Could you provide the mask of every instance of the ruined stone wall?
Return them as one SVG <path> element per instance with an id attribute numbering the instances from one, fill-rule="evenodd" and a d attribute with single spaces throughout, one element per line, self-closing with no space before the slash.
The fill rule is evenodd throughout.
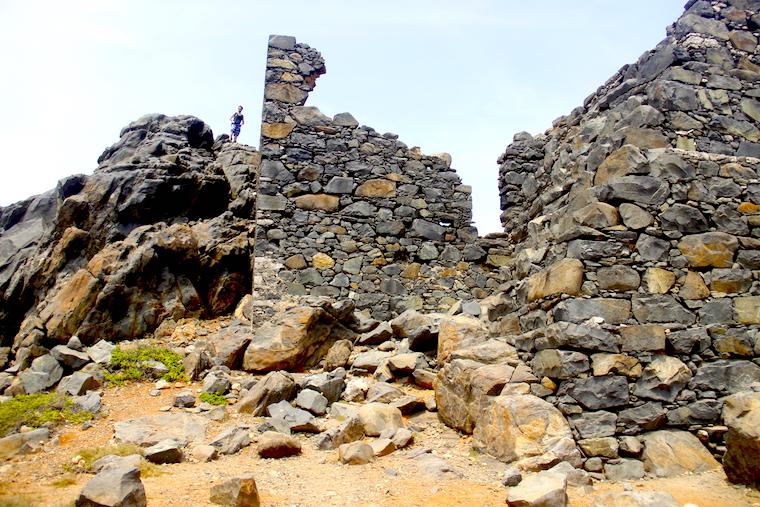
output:
<path id="1" fill-rule="evenodd" d="M 719 453 L 721 432 L 711 429 L 720 422 L 723 397 L 760 381 L 760 159 L 760 58 L 757 47 L 760 25 L 760 1 L 689 1 L 686 12 L 668 31 L 668 37 L 634 64 L 626 66 L 568 116 L 557 119 L 552 128 L 540 135 L 518 134 L 499 160 L 502 222 L 511 241 L 507 268 L 516 286 L 502 296 L 516 334 L 511 338 L 542 383 L 533 383 L 531 391 L 556 405 L 568 416 L 579 439 L 619 437 L 663 427 L 680 427 L 694 431 Z M 581 446 L 589 456 L 614 456 L 615 438 L 601 446 Z"/>
<path id="2" fill-rule="evenodd" d="M 318 77 L 326 71 L 323 59 L 317 51 L 286 36 L 271 36 L 268 48 L 265 93 L 261 133 L 262 174 L 259 200 L 260 224 L 268 249 L 284 259 L 286 268 L 280 275 L 291 293 L 354 298 L 359 308 L 369 308 L 377 318 L 409 308 L 446 311 L 458 298 L 466 301 L 485 297 L 504 281 L 498 267 L 504 260 L 498 242 L 477 239 L 477 230 L 471 226 L 471 190 L 452 169 L 449 155 L 428 156 L 398 140 L 395 134 L 381 134 L 366 126 L 361 126 L 349 112 L 328 117 L 312 106 L 303 106 Z"/>

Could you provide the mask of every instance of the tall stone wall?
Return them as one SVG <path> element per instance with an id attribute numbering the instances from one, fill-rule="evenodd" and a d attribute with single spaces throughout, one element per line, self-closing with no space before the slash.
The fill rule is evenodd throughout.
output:
<path id="1" fill-rule="evenodd" d="M 396 134 L 381 134 L 366 126 L 361 126 L 349 112 L 328 117 L 312 106 L 304 105 L 318 77 L 326 71 L 320 53 L 288 36 L 271 36 L 268 47 L 265 92 L 261 131 L 262 177 L 259 200 L 260 221 L 269 249 L 286 260 L 281 276 L 292 293 L 354 298 L 359 308 L 369 308 L 377 318 L 409 308 L 432 310 L 448 309 L 457 299 L 470 300 L 484 297 L 504 280 L 498 266 L 504 261 L 498 242 L 477 239 L 477 230 L 471 226 L 471 190 L 450 166 L 451 160 L 447 154 L 428 156 L 398 140 Z"/>
<path id="2" fill-rule="evenodd" d="M 508 271 L 516 286 L 501 297 L 511 312 L 507 317 L 519 331 L 511 339 L 542 383 L 532 384 L 532 392 L 555 404 L 570 420 L 578 439 L 629 435 L 669 426 L 693 430 L 716 451 L 721 452 L 719 424 L 723 397 L 760 381 L 760 158 L 760 58 L 757 47 L 760 25 L 760 2 L 748 0 L 725 1 L 690 1 L 683 16 L 668 29 L 668 37 L 632 65 L 626 65 L 579 107 L 541 135 L 518 134 L 499 160 L 502 222 L 510 239 Z"/>

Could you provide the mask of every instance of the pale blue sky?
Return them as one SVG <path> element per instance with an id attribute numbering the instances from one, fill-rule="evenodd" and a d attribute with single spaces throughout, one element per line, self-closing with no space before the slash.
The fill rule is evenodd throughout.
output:
<path id="1" fill-rule="evenodd" d="M 474 187 L 474 219 L 482 234 L 500 229 L 496 160 L 517 131 L 543 132 L 552 120 L 577 106 L 622 65 L 632 62 L 666 36 L 664 28 L 681 14 L 684 0 L 576 0 L 382 1 L 308 1 L 84 0 L 51 1 L 0 0 L 0 41 L 3 76 L 0 80 L 0 206 L 52 189 L 58 179 L 73 173 L 91 173 L 102 150 L 117 140 L 120 128 L 145 113 L 194 114 L 210 124 L 216 136 L 228 130 L 227 119 L 239 103 L 245 106 L 247 121 L 239 141 L 257 146 L 267 36 L 271 33 L 292 35 L 322 52 L 327 68 L 307 102 L 329 115 L 346 111 L 380 132 L 395 132 L 408 146 L 420 146 L 425 153 L 448 151 L 462 180 Z"/>

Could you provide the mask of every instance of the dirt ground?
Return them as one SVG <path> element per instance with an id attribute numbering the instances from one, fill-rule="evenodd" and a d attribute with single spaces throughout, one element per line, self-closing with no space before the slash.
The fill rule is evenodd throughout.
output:
<path id="1" fill-rule="evenodd" d="M 368 465 L 349 466 L 338 463 L 337 451 L 318 451 L 313 444 L 314 435 L 297 434 L 304 448 L 300 456 L 276 460 L 258 458 L 254 444 L 231 456 L 224 456 L 214 462 L 161 465 L 159 474 L 143 478 L 149 506 L 191 506 L 208 505 L 210 486 L 241 473 L 252 472 L 255 476 L 263 505 L 289 507 L 334 506 L 382 506 L 387 507 L 420 506 L 504 506 L 507 490 L 499 481 L 505 465 L 489 457 L 472 452 L 469 437 L 464 437 L 440 423 L 434 414 L 426 412 L 408 421 L 417 431 L 413 446 L 380 458 Z M 154 384 L 143 383 L 106 389 L 102 400 L 108 415 L 95 421 L 90 429 L 73 426 L 59 428 L 57 441 L 45 446 L 41 451 L 0 464 L 0 505 L 70 506 L 92 474 L 67 472 L 79 449 L 107 445 L 113 436 L 113 424 L 118 421 L 158 413 L 160 408 L 169 405 L 179 388 L 166 389 L 157 397 L 148 396 Z M 568 489 L 572 507 L 591 507 L 597 493 L 621 490 L 625 487 L 635 490 L 658 490 L 670 492 L 682 505 L 690 503 L 700 507 L 760 506 L 760 493 L 749 488 L 731 485 L 719 471 L 704 474 L 667 479 L 645 480 L 626 483 L 597 483 L 592 487 Z M 462 475 L 457 479 L 445 479 L 425 474 L 410 454 L 421 448 L 428 448 L 454 466 Z M 263 419 L 243 415 L 237 416 L 230 411 L 230 418 L 223 422 L 213 422 L 208 429 L 209 441 L 225 427 L 238 422 L 256 425 Z"/>

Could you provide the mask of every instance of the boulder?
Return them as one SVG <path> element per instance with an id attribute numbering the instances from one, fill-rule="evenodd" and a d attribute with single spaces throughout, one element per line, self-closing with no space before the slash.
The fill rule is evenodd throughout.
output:
<path id="1" fill-rule="evenodd" d="M 0 439 L 0 458 L 5 459 L 18 454 L 25 454 L 33 451 L 38 448 L 47 441 L 50 435 L 50 430 L 46 428 L 40 428 L 31 431 L 11 434 Z"/>
<path id="2" fill-rule="evenodd" d="M 86 393 L 91 390 L 98 389 L 101 385 L 100 380 L 91 374 L 80 371 L 79 372 L 75 372 L 71 375 L 62 378 L 57 387 L 56 392 L 67 394 L 73 396 L 78 396 Z"/>
<path id="3" fill-rule="evenodd" d="M 517 486 L 509 488 L 506 501 L 507 505 L 511 507 L 565 507 L 568 505 L 567 486 L 567 480 L 566 475 L 545 471 L 524 478 Z"/>
<path id="4" fill-rule="evenodd" d="M 362 439 L 365 435 L 364 430 L 364 426 L 358 416 L 348 416 L 341 424 L 326 431 L 319 436 L 316 442 L 317 448 L 321 450 L 330 450 L 335 449 L 346 443 L 348 443 Z"/>
<path id="5" fill-rule="evenodd" d="M 445 363 L 453 352 L 459 349 L 485 342 L 488 338 L 488 329 L 481 321 L 474 317 L 466 315 L 455 315 L 441 319 L 439 325 L 437 359 L 440 365 Z"/>
<path id="6" fill-rule="evenodd" d="M 358 416 L 363 426 L 365 434 L 369 436 L 379 436 L 385 430 L 389 428 L 395 430 L 404 427 L 401 411 L 397 408 L 381 403 L 369 403 L 362 406 L 359 410 Z"/>
<path id="7" fill-rule="evenodd" d="M 243 426 L 236 426 L 225 429 L 208 444 L 218 449 L 218 453 L 228 455 L 234 454 L 251 444 L 248 427 Z"/>
<path id="8" fill-rule="evenodd" d="M 159 464 L 174 463 L 180 463 L 183 459 L 183 455 L 180 444 L 173 440 L 169 439 L 160 442 L 152 446 L 145 448 L 143 452 L 145 459 L 153 463 Z"/>
<path id="9" fill-rule="evenodd" d="M 255 331 L 253 338 L 246 350 L 243 361 L 243 369 L 250 371 L 261 371 L 285 370 L 315 365 L 320 361 L 337 339 L 353 339 L 354 333 L 344 327 L 331 315 L 320 307 L 295 306 L 277 314 L 274 320 L 266 322 Z"/>
<path id="10" fill-rule="evenodd" d="M 257 453 L 263 458 L 281 458 L 296 455 L 301 453 L 301 444 L 294 437 L 277 432 L 267 431 L 260 435 L 257 444 Z"/>
<path id="11" fill-rule="evenodd" d="M 283 400 L 279 402 L 268 406 L 267 411 L 271 417 L 270 422 L 274 423 L 276 427 L 284 427 L 291 431 L 297 431 L 313 433 L 318 433 L 322 431 L 315 418 L 310 412 L 294 407 L 287 401 Z"/>
<path id="12" fill-rule="evenodd" d="M 726 452 L 723 458 L 723 467 L 730 482 L 754 485 L 760 484 L 760 392 L 743 392 L 730 396 L 725 399 L 723 410 L 723 418 L 728 430 L 726 437 Z"/>
<path id="13" fill-rule="evenodd" d="M 527 281 L 527 301 L 530 302 L 549 296 L 557 294 L 562 294 L 579 295 L 583 279 L 584 271 L 583 264 L 580 260 L 567 258 L 559 261 L 553 264 L 544 270 L 529 277 Z"/>
<path id="14" fill-rule="evenodd" d="M 720 466 L 710 453 L 695 436 L 688 432 L 676 430 L 662 430 L 648 433 L 643 436 L 644 450 L 642 456 L 644 463 L 645 470 L 656 477 L 670 477 L 690 473 L 698 473 L 718 469 Z"/>
<path id="15" fill-rule="evenodd" d="M 691 372 L 687 366 L 677 358 L 670 356 L 658 356 L 645 368 L 636 384 L 634 394 L 639 397 L 663 401 L 673 402 L 681 391 L 688 383 L 692 376 Z"/>
<path id="16" fill-rule="evenodd" d="M 140 473 L 139 468 L 124 466 L 122 467 L 108 468 L 99 473 L 89 480 L 75 501 L 76 507 L 147 507 L 147 502 L 144 487 L 140 479 Z"/>
<path id="17" fill-rule="evenodd" d="M 244 413 L 248 413 L 254 416 L 262 416 L 266 414 L 266 410 L 268 406 L 279 401 L 292 399 L 296 392 L 297 386 L 292 377 L 287 372 L 271 372 L 260 380 L 246 393 L 242 397 L 237 406 L 239 412 Z"/>
<path id="18" fill-rule="evenodd" d="M 497 397 L 479 417 L 475 426 L 473 446 L 503 461 L 510 462 L 517 461 L 516 465 L 525 470 L 539 470 L 548 468 L 561 461 L 579 463 L 580 454 L 576 448 L 570 427 L 562 413 L 549 403 L 533 395 L 508 395 Z"/>
<path id="19" fill-rule="evenodd" d="M 260 507 L 260 501 L 258 492 L 253 474 L 246 474 L 225 481 L 219 484 L 216 484 L 211 487 L 209 501 L 214 504 L 229 507 Z"/>
<path id="20" fill-rule="evenodd" d="M 367 464 L 375 460 L 375 456 L 373 448 L 368 444 L 357 440 L 356 442 L 348 443 L 341 445 L 338 450 L 341 463 L 355 465 Z"/>
<path id="21" fill-rule="evenodd" d="M 100 458 L 92 463 L 92 469 L 96 474 L 107 469 L 123 467 L 134 468 L 139 468 L 143 460 L 143 456 L 139 454 L 126 455 L 128 456 L 107 455 Z"/>
<path id="22" fill-rule="evenodd" d="M 55 385 L 63 377 L 63 369 L 60 364 L 56 361 L 52 354 L 46 354 L 34 359 L 30 368 L 21 372 L 20 377 L 25 393 L 30 394 L 38 393 L 46 390 Z"/>
<path id="23" fill-rule="evenodd" d="M 326 414 L 328 402 L 327 398 L 317 391 L 310 389 L 304 389 L 300 391 L 295 400 L 296 406 L 308 411 L 317 416 Z"/>

